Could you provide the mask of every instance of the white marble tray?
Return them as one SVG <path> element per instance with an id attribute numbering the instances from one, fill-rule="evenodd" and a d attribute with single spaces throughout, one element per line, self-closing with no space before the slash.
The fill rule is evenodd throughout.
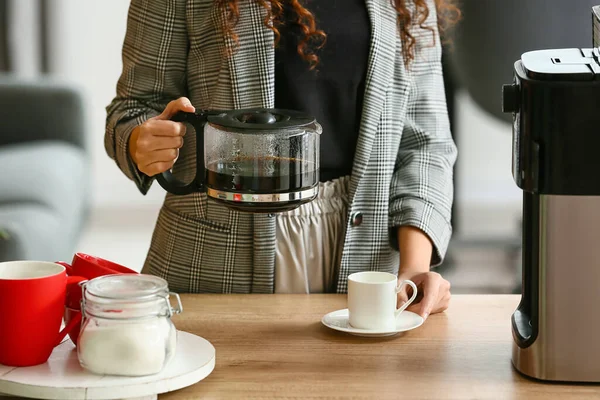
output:
<path id="1" fill-rule="evenodd" d="M 79 364 L 75 348 L 71 341 L 65 341 L 55 349 L 47 363 L 33 367 L 17 368 L 0 365 L 0 394 L 41 399 L 59 399 L 64 400 L 79 399 L 102 400 L 127 399 L 156 399 L 158 394 L 174 391 L 194 384 L 205 378 L 213 371 L 215 364 L 215 349 L 207 340 L 189 333 L 178 331 L 178 341 L 176 355 L 168 366 L 159 374 L 143 377 L 124 377 L 95 375 L 84 370 Z"/>

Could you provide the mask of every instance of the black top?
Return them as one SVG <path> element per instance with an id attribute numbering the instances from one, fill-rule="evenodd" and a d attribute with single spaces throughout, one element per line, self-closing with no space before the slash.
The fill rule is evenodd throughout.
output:
<path id="1" fill-rule="evenodd" d="M 316 52 L 319 57 L 319 64 L 316 70 L 310 70 L 308 62 L 304 61 L 297 52 L 297 43 L 304 36 L 295 21 L 295 13 L 286 5 L 284 17 L 286 24 L 280 28 L 281 40 L 275 52 L 276 61 L 275 70 L 275 107 L 302 111 L 312 115 L 323 126 L 323 133 L 321 137 L 321 181 L 331 180 L 351 173 L 359 130 L 370 46 L 370 23 L 364 0 L 314 0 L 303 3 L 315 16 L 318 29 L 322 29 L 327 35 L 327 41 L 324 47 Z"/>

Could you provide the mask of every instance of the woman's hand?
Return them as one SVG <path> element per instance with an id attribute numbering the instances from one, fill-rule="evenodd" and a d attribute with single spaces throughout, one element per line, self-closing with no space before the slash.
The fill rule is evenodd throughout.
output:
<path id="1" fill-rule="evenodd" d="M 402 270 L 399 274 L 399 282 L 408 279 L 414 282 L 418 289 L 418 293 L 413 303 L 406 309 L 421 315 L 425 320 L 431 314 L 445 311 L 448 308 L 451 297 L 450 289 L 451 287 L 450 283 L 442 277 L 439 273 L 433 272 L 422 272 L 418 270 L 408 270 Z M 405 285 L 406 290 L 403 290 L 398 293 L 398 307 L 405 303 L 412 295 L 412 290 L 409 286 Z"/>
<path id="2" fill-rule="evenodd" d="M 162 113 L 158 116 L 151 118 L 133 130 L 129 140 L 129 154 L 139 170 L 148 176 L 153 176 L 171 169 L 177 159 L 179 154 L 179 150 L 183 145 L 183 137 L 185 134 L 186 128 L 184 124 L 172 121 L 169 119 L 179 111 L 194 112 L 195 110 L 188 98 L 182 97 L 178 99 L 170 102 Z"/>

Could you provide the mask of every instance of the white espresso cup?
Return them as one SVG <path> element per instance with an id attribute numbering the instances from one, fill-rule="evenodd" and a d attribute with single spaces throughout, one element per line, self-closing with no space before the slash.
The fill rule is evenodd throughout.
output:
<path id="1" fill-rule="evenodd" d="M 371 330 L 379 330 L 392 331 L 396 329 L 396 319 L 415 299 L 417 295 L 417 287 L 412 281 L 406 280 L 399 282 L 397 276 L 386 272 L 369 271 L 351 274 L 348 278 L 348 301 L 349 323 L 353 328 Z M 397 310 L 397 293 L 406 285 L 412 286 L 412 297 Z"/>

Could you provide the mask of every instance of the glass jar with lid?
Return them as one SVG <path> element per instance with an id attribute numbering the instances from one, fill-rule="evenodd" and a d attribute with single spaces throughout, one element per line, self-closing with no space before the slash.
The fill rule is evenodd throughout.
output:
<path id="1" fill-rule="evenodd" d="M 140 274 L 122 274 L 98 277 L 83 284 L 83 295 L 81 305 L 83 317 L 77 348 L 79 362 L 83 368 L 93 373 L 107 375 L 134 376 L 144 376 L 159 373 L 172 359 L 176 350 L 177 332 L 170 317 L 183 311 L 179 295 L 169 292 L 167 281 L 158 277 Z M 170 301 L 171 294 L 177 299 L 177 308 L 172 307 Z"/>

